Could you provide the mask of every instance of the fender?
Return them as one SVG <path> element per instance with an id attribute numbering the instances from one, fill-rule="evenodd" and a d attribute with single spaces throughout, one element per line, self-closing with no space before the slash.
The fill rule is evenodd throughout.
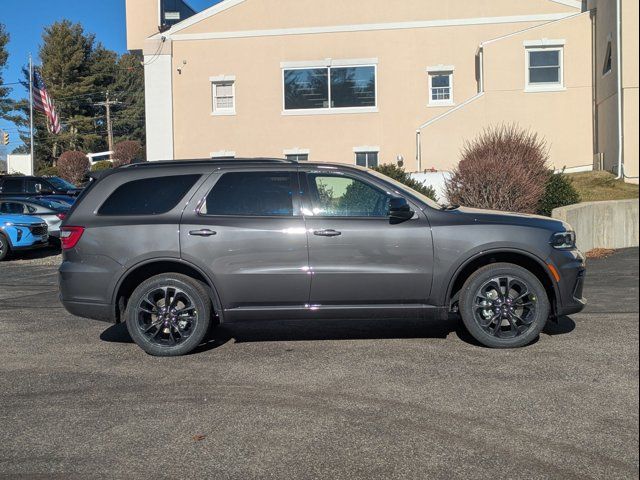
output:
<path id="1" fill-rule="evenodd" d="M 196 265 L 183 259 L 174 257 L 158 257 L 145 260 L 132 265 L 120 276 L 113 290 L 112 301 L 111 303 L 117 311 L 118 306 L 116 297 L 124 280 L 134 271 L 143 266 L 161 262 L 168 262 L 181 264 L 193 269 L 201 275 L 206 281 L 209 292 L 210 299 L 214 305 L 215 311 L 221 323 L 224 323 L 224 311 L 222 307 L 222 302 L 218 292 L 211 278 L 200 268 Z"/>
<path id="2" fill-rule="evenodd" d="M 455 271 L 450 277 L 449 281 L 442 304 L 442 305 L 446 305 L 452 293 L 453 286 L 455 282 L 462 270 L 467 267 L 470 263 L 479 258 L 494 253 L 513 253 L 525 256 L 537 263 L 544 271 L 553 286 L 555 296 L 557 301 L 559 298 L 559 291 L 557 283 L 555 279 L 549 272 L 549 270 L 544 261 L 536 255 L 524 250 L 506 247 L 508 248 L 494 248 L 480 251 L 469 257 L 458 266 Z"/>

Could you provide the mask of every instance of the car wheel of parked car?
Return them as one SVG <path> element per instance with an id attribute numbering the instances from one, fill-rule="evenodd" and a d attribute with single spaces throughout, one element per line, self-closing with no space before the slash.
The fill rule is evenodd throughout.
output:
<path id="1" fill-rule="evenodd" d="M 136 288 L 129 299 L 125 315 L 127 328 L 132 339 L 148 354 L 159 356 L 174 356 L 186 354 L 201 344 L 209 329 L 211 321 L 211 303 L 205 285 L 185 275 L 174 273 L 156 275 L 144 281 Z"/>
<path id="2" fill-rule="evenodd" d="M 527 345 L 535 339 L 546 324 L 550 311 L 550 303 L 545 289 L 537 277 L 527 270 L 517 265 L 506 263 L 495 263 L 481 268 L 469 277 L 461 290 L 459 306 L 464 324 L 471 335 L 483 345 L 494 348 L 513 348 Z"/>
<path id="3" fill-rule="evenodd" d="M 3 236 L 5 235 L 0 234 L 0 261 L 2 261 L 7 255 L 9 251 L 9 245 L 8 240 Z"/>

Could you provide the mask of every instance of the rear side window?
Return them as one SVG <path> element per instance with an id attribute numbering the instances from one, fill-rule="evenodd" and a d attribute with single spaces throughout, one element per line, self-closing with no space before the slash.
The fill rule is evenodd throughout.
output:
<path id="1" fill-rule="evenodd" d="M 20 178 L 5 178 L 2 183 L 2 193 L 23 193 L 23 188 L 24 180 Z"/>
<path id="2" fill-rule="evenodd" d="M 214 185 L 200 211 L 201 214 L 210 215 L 241 216 L 293 216 L 293 190 L 294 174 L 287 172 L 231 172 L 223 175 Z"/>
<path id="3" fill-rule="evenodd" d="M 103 215 L 155 215 L 165 213 L 174 208 L 200 177 L 200 175 L 181 175 L 177 176 L 171 176 L 148 178 L 128 182 L 118 187 L 107 199 L 99 209 L 98 214 Z"/>

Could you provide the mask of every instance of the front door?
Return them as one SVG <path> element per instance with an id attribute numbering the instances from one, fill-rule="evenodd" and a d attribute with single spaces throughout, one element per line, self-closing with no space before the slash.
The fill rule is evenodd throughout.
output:
<path id="1" fill-rule="evenodd" d="M 420 305 L 425 303 L 431 288 L 433 260 L 432 239 L 428 221 L 417 208 L 414 218 L 397 224 L 389 223 L 388 210 L 390 197 L 398 195 L 363 174 L 344 174 L 327 170 L 309 171 L 304 175 L 303 182 L 305 192 L 303 210 L 308 234 L 309 252 L 309 265 L 312 275 L 309 304 L 317 306 L 344 305 Z"/>
<path id="2" fill-rule="evenodd" d="M 231 171 L 213 174 L 198 191 L 194 200 L 199 204 L 188 207 L 183 216 L 180 231 L 182 257 L 204 268 L 212 279 L 225 309 L 239 313 L 261 310 L 266 307 L 303 308 L 307 301 L 310 285 L 306 233 L 298 202 L 299 188 L 296 168 L 283 167 L 276 170 Z"/>

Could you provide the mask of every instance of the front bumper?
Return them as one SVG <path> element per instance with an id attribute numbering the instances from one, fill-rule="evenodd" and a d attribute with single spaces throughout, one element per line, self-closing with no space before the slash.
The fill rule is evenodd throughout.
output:
<path id="1" fill-rule="evenodd" d="M 556 282 L 557 290 L 556 315 L 559 316 L 575 314 L 581 311 L 585 308 L 587 301 L 583 294 L 584 284 L 586 277 L 586 264 L 584 255 L 578 250 L 558 250 L 552 253 L 546 263 L 553 265 L 559 274 L 560 280 Z"/>

